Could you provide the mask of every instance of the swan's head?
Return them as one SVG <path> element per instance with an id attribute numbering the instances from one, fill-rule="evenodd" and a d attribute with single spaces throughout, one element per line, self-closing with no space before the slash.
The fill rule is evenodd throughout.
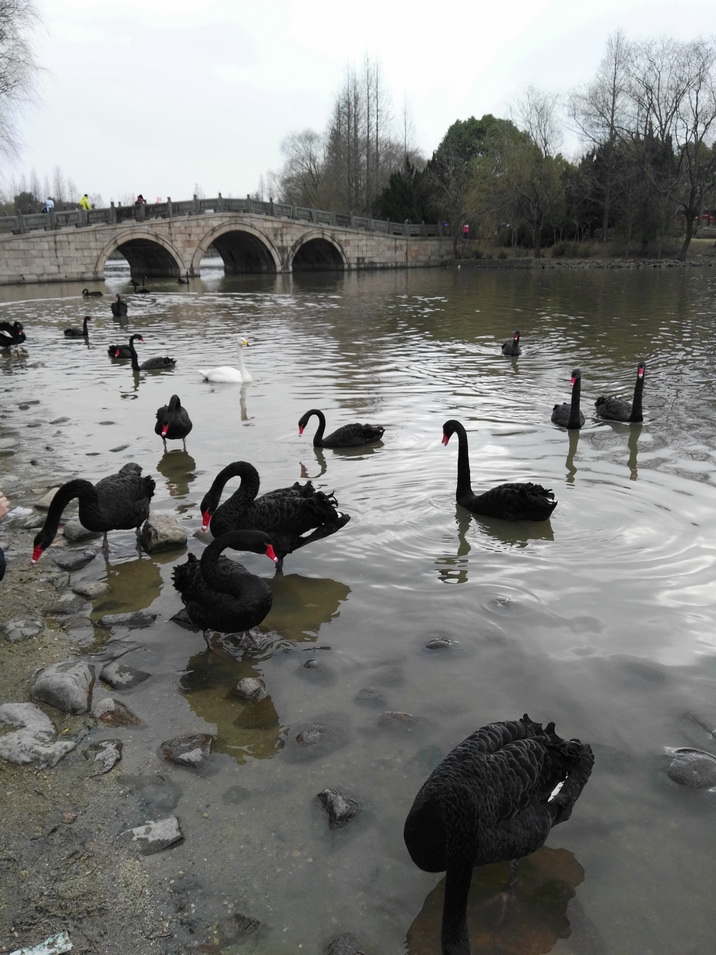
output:
<path id="1" fill-rule="evenodd" d="M 645 362 L 643 361 L 638 362 L 637 376 L 639 379 L 643 379 L 645 375 Z"/>
<path id="2" fill-rule="evenodd" d="M 242 347 L 248 347 L 250 346 L 250 342 L 246 339 L 244 338 L 240 338 L 239 341 L 239 345 Z"/>
<path id="3" fill-rule="evenodd" d="M 578 368 L 574 368 L 571 373 L 570 384 L 573 385 L 579 380 L 581 379 L 581 370 Z"/>
<path id="4" fill-rule="evenodd" d="M 274 548 L 269 542 L 266 546 L 266 554 L 274 563 L 278 563 L 279 559 L 275 553 Z"/>
<path id="5" fill-rule="evenodd" d="M 202 514 L 202 524 L 201 531 L 205 533 L 208 529 L 211 521 L 212 516 L 212 510 L 208 507 Z"/>

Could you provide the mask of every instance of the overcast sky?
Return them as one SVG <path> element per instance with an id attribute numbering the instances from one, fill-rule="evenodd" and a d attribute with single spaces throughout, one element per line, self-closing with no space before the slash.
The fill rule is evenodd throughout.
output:
<path id="1" fill-rule="evenodd" d="M 550 92 L 565 92 L 592 80 L 604 55 L 608 37 L 620 28 L 629 40 L 669 35 L 688 40 L 716 32 L 716 6 L 713 1 L 581 0 L 456 0 L 440 3 L 429 0 L 360 0 L 352 5 L 323 0 L 91 0 L 36 0 L 44 24 L 36 33 L 36 55 L 43 70 L 39 102 L 21 120 L 23 146 L 20 164 L 4 169 L 3 185 L 34 168 L 41 182 L 57 168 L 83 192 L 102 194 L 104 201 L 124 201 L 140 192 L 147 198 L 190 198 L 197 184 L 204 196 L 242 196 L 256 190 L 263 175 L 282 166 L 281 142 L 288 133 L 310 128 L 323 133 L 348 65 L 359 71 L 366 56 L 378 62 L 397 117 L 408 107 L 418 147 L 429 157 L 453 121 L 490 113 L 506 119 L 528 84 Z"/>

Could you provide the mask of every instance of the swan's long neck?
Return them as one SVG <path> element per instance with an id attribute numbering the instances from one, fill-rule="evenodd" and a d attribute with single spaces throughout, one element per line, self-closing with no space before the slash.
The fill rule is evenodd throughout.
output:
<path id="1" fill-rule="evenodd" d="M 467 435 L 464 428 L 460 427 L 456 432 L 458 439 L 457 487 L 457 493 L 458 497 L 473 494 L 471 486 L 471 474 L 469 456 Z"/>
<path id="2" fill-rule="evenodd" d="M 132 337 L 129 341 L 129 346 L 131 362 L 131 366 L 134 371 L 139 371 L 138 355 L 137 354 Z"/>
<path id="3" fill-rule="evenodd" d="M 247 462 L 240 461 L 232 463 L 221 470 L 212 483 L 211 487 L 200 504 L 200 509 L 203 519 L 202 529 L 206 530 L 219 504 L 226 483 L 235 476 L 241 476 L 240 486 L 232 497 L 239 495 L 252 502 L 258 493 L 260 485 L 260 478 L 255 468 Z"/>
<path id="4" fill-rule="evenodd" d="M 323 438 L 326 422 L 325 416 L 322 411 L 315 409 L 310 412 L 310 416 L 316 416 L 319 422 L 313 440 L 314 444 L 320 444 Z"/>
<path id="5" fill-rule="evenodd" d="M 573 379 L 570 409 L 570 413 L 568 427 L 579 427 L 581 384 L 581 377 L 576 375 Z"/>
<path id="6" fill-rule="evenodd" d="M 53 540 L 57 532 L 64 509 L 71 500 L 78 498 L 83 505 L 90 508 L 97 507 L 99 502 L 96 489 L 89 481 L 82 479 L 75 479 L 64 484 L 59 488 L 49 506 L 45 522 L 35 539 L 35 552 L 32 559 L 33 563 L 37 560 L 41 553 Z"/>
<path id="7" fill-rule="evenodd" d="M 645 374 L 644 370 L 640 368 L 637 378 L 635 386 L 632 408 L 632 412 L 630 418 L 631 421 L 639 422 L 643 420 L 642 400 Z"/>

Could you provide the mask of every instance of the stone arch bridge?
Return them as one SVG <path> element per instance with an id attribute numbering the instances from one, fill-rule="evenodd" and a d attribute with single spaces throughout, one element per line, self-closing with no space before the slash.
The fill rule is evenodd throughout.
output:
<path id="1" fill-rule="evenodd" d="M 226 274 L 253 273 L 281 273 L 315 270 L 363 270 L 439 266 L 453 258 L 452 240 L 437 227 L 372 220 L 249 200 L 219 200 L 188 203 L 165 203 L 137 208 L 129 207 L 12 217 L 0 221 L 0 284 L 103 280 L 106 261 L 118 253 L 125 257 L 135 278 L 198 276 L 201 261 L 211 249 L 222 258 Z M 238 209 L 225 207 L 237 202 L 243 205 Z"/>

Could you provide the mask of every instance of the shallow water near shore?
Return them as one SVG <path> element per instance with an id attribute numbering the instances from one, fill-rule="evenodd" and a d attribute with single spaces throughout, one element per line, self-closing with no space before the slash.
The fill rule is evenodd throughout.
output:
<path id="1" fill-rule="evenodd" d="M 82 300 L 80 285 L 1 289 L 0 321 L 22 321 L 28 338 L 24 361 L 0 355 L 0 403 L 30 406 L 9 420 L 36 461 L 32 474 L 16 475 L 12 457 L 0 457 L 0 484 L 15 505 L 30 506 L 34 489 L 82 476 L 94 481 L 135 460 L 158 481 L 151 512 L 174 515 L 189 531 L 188 551 L 201 554 L 199 503 L 217 472 L 232 460 L 248 460 L 259 469 L 263 491 L 307 478 L 334 495 L 352 520 L 337 534 L 286 557 L 282 575 L 255 554 L 239 557 L 252 571 L 271 578 L 273 607 L 260 629 L 269 637 L 263 649 L 230 660 L 208 651 L 201 635 L 171 621 L 182 604 L 170 581 L 183 552 L 136 557 L 133 532 L 111 532 L 109 562 L 99 556 L 77 576 L 108 581 L 111 593 L 95 601 L 94 615 L 148 609 L 158 615 L 153 627 L 130 634 L 141 646 L 123 660 L 153 675 L 121 697 L 144 722 L 126 735 L 121 773 L 168 775 L 182 793 L 176 809 L 187 839 L 180 847 L 146 861 L 162 879 L 180 869 L 191 880 L 200 923 L 235 909 L 260 920 L 264 928 L 241 949 L 258 953 L 315 952 L 339 932 L 353 932 L 372 953 L 411 952 L 439 952 L 433 915 L 426 939 L 416 921 L 441 878 L 415 869 L 402 842 L 402 824 L 419 787 L 441 756 L 482 723 L 528 715 L 594 746 L 596 767 L 569 821 L 553 830 L 547 845 L 573 854 L 569 876 L 550 855 L 543 879 L 568 886 L 567 900 L 543 902 L 546 912 L 566 909 L 557 929 L 530 915 L 524 932 L 547 952 L 702 952 L 713 948 L 713 792 L 682 789 L 664 775 L 668 747 L 691 746 L 716 752 L 716 742 L 700 725 L 716 727 L 716 614 L 712 595 L 716 554 L 716 419 L 712 317 L 716 278 L 712 269 L 560 272 L 418 271 L 373 274 L 229 278 L 210 268 L 188 286 L 157 280 L 148 295 L 132 295 L 127 272 L 108 273 L 103 298 Z M 474 491 L 505 481 L 534 480 L 554 490 L 559 503 L 549 523 L 513 524 L 471 516 L 455 504 L 456 441 L 441 447 L 441 425 L 457 417 L 468 429 Z M 329 430 L 356 419 L 386 426 L 380 445 L 347 451 L 315 450 L 296 422 L 312 406 L 325 411 Z M 202 731 L 216 734 L 215 752 L 202 774 L 165 764 L 158 751 L 161 740 Z M 632 395 L 639 358 L 647 361 L 643 425 L 596 420 L 593 403 L 598 394 Z M 177 393 L 195 422 L 184 452 L 179 441 L 166 453 L 154 431 L 155 411 Z M 167 354 L 178 359 L 173 372 L 133 374 L 128 362 L 111 362 L 106 346 L 142 333 L 138 359 Z M 364 811 L 347 828 L 331 831 L 315 795 L 330 786 L 359 799 Z M 550 423 L 552 405 L 569 400 L 569 375 L 580 366 L 585 427 L 573 434 Z M 198 369 L 235 363 L 239 335 L 252 342 L 243 357 L 255 380 L 245 385 L 205 383 Z M 297 733 L 317 719 L 333 726 L 336 745 L 309 759 L 296 743 Z M 260 712 L 230 692 L 243 676 L 261 677 L 270 693 Z M 503 887 L 504 868 L 476 879 L 475 912 Z M 92 315 L 89 342 L 64 340 L 62 329 Z M 475 951 L 491 952 L 512 920 L 509 910 Z M 126 323 L 113 320 L 108 305 L 118 290 L 130 304 Z M 505 359 L 499 349 L 520 328 L 523 355 Z M 434 636 L 453 641 L 441 649 L 425 649 Z M 12 587 L 12 563 L 2 587 Z"/>

